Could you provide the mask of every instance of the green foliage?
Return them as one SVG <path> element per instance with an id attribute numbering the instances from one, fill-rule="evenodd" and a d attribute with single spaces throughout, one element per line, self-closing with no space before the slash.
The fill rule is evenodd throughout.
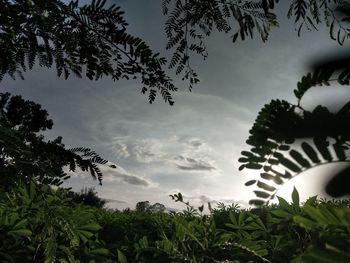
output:
<path id="1" fill-rule="evenodd" d="M 7 193 L 5 198 L 0 201 L 0 231 L 2 237 L 0 243 L 0 261 L 5 262 L 84 262 L 87 260 L 102 260 L 110 254 L 104 247 L 103 242 L 99 241 L 98 233 L 102 226 L 97 224 L 92 212 L 87 207 L 75 206 L 67 196 L 68 193 L 62 189 L 54 190 L 45 185 L 37 185 L 33 178 L 29 185 L 30 186 L 18 185 L 16 189 Z"/>
<path id="2" fill-rule="evenodd" d="M 159 221 L 159 214 L 152 215 L 158 222 L 154 229 L 149 228 L 149 234 L 143 236 L 135 229 L 138 239 L 131 245 L 125 236 L 124 241 L 124 246 L 120 246 L 118 252 L 118 262 L 255 262 L 311 262 L 317 258 L 320 262 L 335 261 L 344 262 L 348 261 L 347 243 L 350 236 L 348 232 L 349 202 L 315 200 L 315 197 L 308 200 L 304 205 L 300 204 L 296 188 L 291 195 L 294 203 L 290 204 L 280 197 L 278 205 L 266 206 L 250 210 L 239 209 L 235 206 L 226 207 L 222 204 L 217 208 L 211 209 L 211 215 L 200 215 L 196 210 L 190 218 L 185 212 L 170 215 L 164 214 L 165 221 Z M 126 221 L 117 223 L 119 228 L 127 227 L 131 222 L 135 222 L 131 215 L 141 214 L 133 212 L 131 213 L 116 213 L 112 215 L 113 220 L 123 217 Z M 221 221 L 226 221 L 225 225 L 218 226 Z M 113 238 L 107 243 L 112 243 Z"/>
<path id="3" fill-rule="evenodd" d="M 67 191 L 59 188 L 54 190 L 45 185 L 39 185 L 32 180 L 28 186 L 17 185 L 16 189 L 7 193 L 5 198 L 0 201 L 0 261 L 5 262 L 118 262 L 122 263 L 133 262 L 243 262 L 272 262 L 276 263 L 293 262 L 347 262 L 349 258 L 348 248 L 350 237 L 350 204 L 349 200 L 339 201 L 318 200 L 314 197 L 309 199 L 305 204 L 300 204 L 298 193 L 295 189 L 292 195 L 293 203 L 289 204 L 283 198 L 279 198 L 279 204 L 252 209 L 239 209 L 238 205 L 226 206 L 221 204 L 216 208 L 210 208 L 210 214 L 202 215 L 195 208 L 190 218 L 186 212 L 168 214 L 130 211 L 120 212 L 76 204 Z"/>
<path id="4" fill-rule="evenodd" d="M 176 89 L 169 78 L 162 69 L 166 60 L 153 52 L 142 39 L 131 35 L 127 32 L 127 25 L 119 6 L 113 4 L 108 7 L 105 6 L 106 0 L 93 0 L 91 4 L 79 5 L 79 0 L 74 0 L 67 4 L 58 0 L 30 0 L 26 1 L 20 0 L 12 1 L 6 0 L 0 2 L 0 16 L 7 19 L 1 19 L 0 64 L 0 80 L 6 73 L 14 79 L 17 74 L 23 79 L 23 72 L 32 69 L 37 59 L 39 66 L 49 68 L 55 65 L 58 77 L 62 75 L 67 78 L 73 73 L 80 78 L 85 71 L 86 78 L 97 80 L 104 76 L 109 76 L 114 80 L 134 78 L 140 75 L 143 86 L 142 93 L 148 92 L 149 102 L 153 103 L 158 91 L 165 101 L 172 106 L 173 102 L 171 95 Z"/>
<path id="5" fill-rule="evenodd" d="M 156 203 L 151 205 L 149 202 L 150 201 L 141 201 L 136 204 L 136 211 L 142 212 L 159 213 L 163 213 L 166 209 L 166 208 L 163 204 L 159 203 Z"/>

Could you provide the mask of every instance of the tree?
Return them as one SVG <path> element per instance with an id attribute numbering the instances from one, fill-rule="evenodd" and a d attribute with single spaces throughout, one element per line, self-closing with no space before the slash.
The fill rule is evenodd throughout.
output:
<path id="1" fill-rule="evenodd" d="M 154 102 L 158 91 L 165 101 L 171 105 L 174 103 L 171 94 L 177 90 L 168 74 L 164 70 L 166 60 L 150 49 L 143 40 L 128 33 L 127 24 L 119 7 L 114 4 L 106 7 L 106 0 L 93 0 L 91 4 L 79 6 L 79 0 L 72 0 L 68 5 L 58 0 L 5 0 L 0 2 L 0 27 L 1 31 L 0 52 L 0 78 L 7 74 L 14 78 L 17 74 L 23 78 L 23 72 L 33 67 L 37 58 L 40 66 L 49 67 L 55 65 L 58 75 L 67 78 L 72 72 L 79 77 L 84 73 L 88 78 L 97 80 L 104 76 L 110 76 L 115 80 L 141 77 L 142 93 L 148 92 L 149 103 Z M 263 41 L 267 40 L 271 30 L 279 25 L 276 10 L 277 0 L 162 0 L 163 13 L 168 16 L 165 26 L 168 43 L 166 48 L 174 50 L 172 57 L 168 64 L 169 68 L 175 68 L 176 75 L 183 74 L 183 79 L 189 80 L 190 89 L 200 80 L 190 63 L 190 57 L 193 53 L 206 57 L 205 38 L 210 36 L 214 30 L 230 34 L 233 40 L 251 38 L 257 33 Z M 294 19 L 299 36 L 303 28 L 316 29 L 319 24 L 325 23 L 329 28 L 331 37 L 342 45 L 348 35 L 349 7 L 345 0 L 295 0 L 291 2 L 287 18 Z"/>
<path id="2" fill-rule="evenodd" d="M 79 193 L 75 193 L 75 192 L 72 193 L 73 197 L 73 200 L 78 203 L 82 203 L 85 205 L 86 205 L 98 208 L 102 208 L 105 206 L 106 202 L 106 201 L 102 199 L 97 196 L 97 193 L 94 188 L 90 188 L 84 187 Z"/>
<path id="3" fill-rule="evenodd" d="M 113 80 L 141 77 L 142 86 L 142 93 L 148 92 L 149 102 L 153 102 L 158 92 L 160 92 L 164 100 L 171 105 L 173 104 L 171 93 L 177 90 L 162 68 L 166 60 L 153 52 L 143 40 L 127 33 L 127 24 L 123 16 L 124 12 L 115 4 L 105 7 L 106 0 L 93 0 L 90 5 L 79 6 L 79 0 L 74 0 L 67 4 L 58 0 L 5 0 L 0 2 L 0 80 L 6 73 L 14 79 L 17 74 L 23 79 L 23 72 L 28 69 L 32 69 L 37 58 L 40 66 L 49 68 L 55 65 L 58 77 L 62 75 L 67 79 L 72 72 L 79 77 L 84 73 L 88 78 L 97 80 L 104 76 L 111 76 Z"/>
<path id="4" fill-rule="evenodd" d="M 150 206 L 150 202 L 148 201 L 141 201 L 137 203 L 136 206 L 136 211 L 142 212 L 146 212 L 149 208 Z"/>
<path id="5" fill-rule="evenodd" d="M 168 40 L 166 48 L 175 50 L 169 64 L 169 68 L 176 68 L 176 74 L 184 73 L 184 78 L 190 79 L 190 87 L 199 81 L 198 77 L 191 66 L 190 61 L 191 54 L 198 54 L 205 58 L 208 56 L 205 43 L 206 37 L 210 37 L 211 33 L 215 30 L 227 34 L 231 34 L 232 41 L 235 42 L 239 39 L 253 38 L 254 34 L 258 34 L 263 42 L 267 41 L 271 30 L 279 25 L 276 10 L 279 0 L 262 0 L 260 1 L 248 0 L 162 0 L 163 13 L 168 16 L 165 26 L 165 29 Z M 350 6 L 345 0 L 292 0 L 287 15 L 288 19 L 294 19 L 297 32 L 299 37 L 303 29 L 312 30 L 317 30 L 317 26 L 324 23 L 329 29 L 330 37 L 342 45 L 348 36 L 350 18 L 349 14 Z"/>
<path id="6" fill-rule="evenodd" d="M 166 208 L 163 204 L 159 203 L 156 203 L 151 205 L 149 201 L 141 201 L 136 204 L 136 211 L 142 212 L 159 213 L 163 213 L 166 209 Z"/>
<path id="7" fill-rule="evenodd" d="M 11 97 L 9 93 L 0 94 L 0 188 L 7 190 L 11 188 L 17 183 L 21 181 L 25 182 L 34 177 L 40 182 L 49 184 L 60 185 L 64 179 L 68 179 L 70 177 L 63 171 L 63 167 L 68 166 L 70 171 L 75 171 L 77 167 L 84 171 L 88 171 L 96 179 L 102 182 L 102 174 L 97 164 L 107 165 L 107 161 L 103 159 L 97 154 L 89 149 L 81 147 L 69 149 L 65 149 L 61 136 L 52 141 L 45 142 L 43 136 L 37 133 L 52 128 L 53 124 L 52 120 L 48 119 L 48 114 L 46 110 L 42 109 L 40 105 L 30 101 L 25 101 L 19 96 L 15 96 Z"/>

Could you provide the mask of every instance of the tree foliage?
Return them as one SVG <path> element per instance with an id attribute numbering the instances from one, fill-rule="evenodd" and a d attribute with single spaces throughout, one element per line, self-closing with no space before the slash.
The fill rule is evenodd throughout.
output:
<path id="1" fill-rule="evenodd" d="M 82 203 L 82 204 L 98 208 L 103 208 L 107 202 L 107 201 L 98 197 L 97 193 L 94 188 L 90 188 L 84 187 L 79 193 L 73 192 L 71 193 L 73 198 L 74 202 L 78 203 Z"/>
<path id="2" fill-rule="evenodd" d="M 199 0 L 194 1 L 188 0 L 163 0 L 162 6 L 163 12 L 167 17 L 165 28 L 168 41 L 166 48 L 174 51 L 169 64 L 169 68 L 176 68 L 176 73 L 179 74 L 183 72 L 185 78 L 190 80 L 190 88 L 199 81 L 198 76 L 195 72 L 190 63 L 190 58 L 191 54 L 198 54 L 205 58 L 208 54 L 205 43 L 207 38 L 215 31 L 222 32 L 230 35 L 234 43 L 239 39 L 244 40 L 248 38 L 252 38 L 255 34 L 259 35 L 263 42 L 267 41 L 270 33 L 274 27 L 278 27 L 278 18 L 277 6 L 285 1 L 271 0 Z M 290 3 L 287 17 L 293 20 L 299 37 L 303 29 L 312 30 L 317 30 L 319 25 L 324 24 L 329 28 L 330 37 L 342 45 L 349 36 L 349 4 L 343 0 L 295 0 L 287 2 Z"/>
<path id="3" fill-rule="evenodd" d="M 143 40 L 128 33 L 127 24 L 119 7 L 114 4 L 106 6 L 106 0 L 93 0 L 91 4 L 79 5 L 79 0 L 74 0 L 67 4 L 58 0 L 19 0 L 13 1 L 5 0 L 0 2 L 0 78 L 7 74 L 13 78 L 17 75 L 23 78 L 23 72 L 32 69 L 37 59 L 40 66 L 49 68 L 55 66 L 58 75 L 67 78 L 72 73 L 79 77 L 85 74 L 88 78 L 97 80 L 104 76 L 109 76 L 114 80 L 134 78 L 140 75 L 143 86 L 142 93 L 148 92 L 150 104 L 154 101 L 158 91 L 165 101 L 171 105 L 173 104 L 171 93 L 177 90 L 171 80 L 162 69 L 166 60 L 153 52 Z"/>
<path id="4" fill-rule="evenodd" d="M 49 184 L 60 185 L 64 179 L 70 178 L 63 170 L 64 166 L 68 166 L 70 171 L 74 172 L 77 168 L 90 172 L 93 178 L 98 179 L 101 184 L 102 181 L 102 173 L 98 165 L 107 165 L 107 161 L 103 159 L 97 154 L 89 149 L 81 147 L 66 149 L 62 143 L 61 136 L 54 140 L 46 142 L 40 132 L 52 128 L 53 122 L 48 117 L 47 111 L 42 109 L 40 105 L 33 102 L 22 99 L 21 96 L 12 96 L 8 93 L 0 94 L 0 174 L 1 188 L 8 189 L 12 187 L 17 182 L 22 181 L 26 181 L 33 177 L 43 183 Z"/>
<path id="5" fill-rule="evenodd" d="M 260 190 L 255 192 L 258 197 L 265 199 L 273 198 L 277 190 L 276 186 L 281 184 L 304 171 L 317 166 L 333 162 L 344 162 L 349 161 L 350 133 L 350 102 L 346 103 L 338 112 L 332 113 L 326 108 L 320 105 L 310 111 L 304 109 L 301 102 L 305 93 L 313 87 L 325 85 L 329 86 L 331 82 L 337 81 L 339 85 L 348 86 L 350 82 L 350 69 L 348 63 L 338 63 L 334 60 L 318 64 L 312 72 L 302 77 L 294 91 L 297 101 L 296 105 L 286 101 L 274 100 L 264 106 L 259 113 L 246 142 L 253 147 L 248 151 L 242 151 L 242 156 L 239 160 L 242 164 L 239 169 L 249 169 L 260 170 L 260 176 L 262 180 L 251 180 L 246 183 L 247 186 L 256 184 Z M 345 174 L 349 172 L 348 168 L 334 177 L 326 187 L 327 193 L 337 198 L 350 192 Z M 261 204 L 261 200 L 250 200 L 254 204 Z M 268 182 L 274 182 L 273 186 Z"/>

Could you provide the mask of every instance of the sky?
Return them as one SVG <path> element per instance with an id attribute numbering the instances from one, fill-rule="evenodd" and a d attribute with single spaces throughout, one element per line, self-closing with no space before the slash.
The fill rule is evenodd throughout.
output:
<path id="1" fill-rule="evenodd" d="M 215 33 L 207 41 L 209 56 L 204 62 L 201 58 L 191 58 L 202 81 L 190 93 L 187 85 L 179 79 L 174 80 L 180 91 L 174 94 L 175 105 L 171 107 L 159 99 L 151 106 L 141 91 L 142 85 L 137 81 L 122 81 L 114 82 L 107 78 L 97 81 L 91 81 L 85 78 L 79 79 L 73 76 L 66 80 L 58 78 L 54 69 L 34 68 L 31 72 L 26 72 L 24 81 L 7 78 L 0 83 L 1 89 L 41 104 L 49 113 L 54 122 L 54 128 L 44 134 L 48 140 L 61 135 L 67 147 L 83 146 L 93 149 L 103 157 L 117 165 L 116 169 L 104 168 L 103 186 L 99 186 L 97 181 L 92 180 L 89 174 L 79 173 L 64 184 L 78 191 L 84 187 L 94 187 L 100 197 L 109 200 L 108 206 L 112 208 L 134 208 L 137 202 L 147 200 L 151 203 L 163 203 L 169 208 L 184 208 L 170 199 L 169 194 L 180 192 L 194 205 L 210 202 L 238 203 L 242 206 L 247 206 L 250 199 L 254 197 L 252 188 L 245 187 L 244 183 L 250 179 L 259 177 L 259 173 L 246 170 L 238 171 L 240 151 L 250 149 L 245 143 L 258 112 L 262 106 L 275 98 L 297 102 L 292 94 L 297 82 L 306 71 L 311 62 L 325 55 L 346 49 L 330 39 L 327 30 L 304 32 L 299 39 L 292 23 L 285 19 L 286 9 L 280 5 L 280 27 L 274 30 L 266 43 L 262 43 L 258 37 L 233 44 L 228 35 Z M 129 32 L 144 39 L 155 50 L 168 57 L 169 52 L 165 51 L 166 39 L 163 31 L 165 18 L 161 13 L 161 0 L 124 0 L 116 1 L 126 13 L 125 17 L 129 24 Z M 303 199 L 309 196 L 323 193 L 320 186 L 327 178 L 317 171 L 309 171 L 292 180 L 280 190 L 279 195 L 288 199 L 295 184 Z M 342 88 L 335 88 L 330 91 L 323 89 L 312 90 L 303 101 L 303 106 L 310 109 L 321 103 L 340 104 L 350 96 L 349 92 Z M 335 169 L 331 165 L 325 169 Z"/>

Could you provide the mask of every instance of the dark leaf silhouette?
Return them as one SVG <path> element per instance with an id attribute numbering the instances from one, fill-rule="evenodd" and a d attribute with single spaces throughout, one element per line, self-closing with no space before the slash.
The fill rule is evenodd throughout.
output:
<path id="1" fill-rule="evenodd" d="M 79 1 L 75 0 L 67 4 L 62 1 L 12 1 L 6 0 L 0 2 L 0 17 L 4 18 L 0 26 L 1 31 L 0 54 L 0 80 L 6 74 L 14 78 L 18 75 L 23 78 L 23 72 L 32 68 L 36 62 L 42 67 L 56 67 L 57 75 L 68 78 L 72 73 L 80 78 L 83 74 L 91 80 L 97 80 L 105 76 L 109 76 L 114 80 L 135 78 L 140 77 L 143 85 L 152 88 L 152 92 L 160 92 L 167 103 L 173 104 L 171 93 L 177 90 L 169 76 L 163 70 L 166 60 L 153 52 L 147 44 L 141 39 L 132 35 L 127 32 L 127 23 L 123 17 L 124 13 L 116 3 L 106 7 L 106 1 L 94 1 L 90 4 L 80 5 Z M 155 98 L 154 93 L 149 98 L 152 103 Z"/>

